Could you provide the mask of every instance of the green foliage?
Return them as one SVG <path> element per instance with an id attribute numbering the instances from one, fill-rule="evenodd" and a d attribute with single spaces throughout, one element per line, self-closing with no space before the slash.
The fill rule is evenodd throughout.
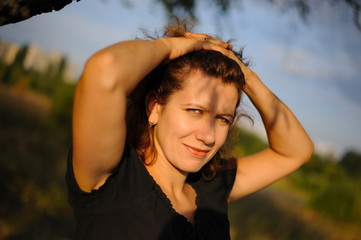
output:
<path id="1" fill-rule="evenodd" d="M 338 162 L 329 160 L 329 158 L 315 154 L 308 163 L 295 173 L 290 176 L 293 183 L 297 188 L 302 189 L 308 193 L 308 205 L 326 217 L 334 219 L 341 222 L 357 222 L 361 225 L 361 195 L 359 189 L 361 189 L 361 182 L 351 176 L 342 168 Z"/>
<path id="2" fill-rule="evenodd" d="M 358 236 L 356 232 L 361 230 L 351 230 L 343 226 L 353 226 L 357 229 L 361 229 L 361 182 L 359 178 L 350 177 L 333 157 L 325 155 L 314 154 L 309 162 L 288 177 L 285 181 L 290 184 L 278 186 L 278 192 L 272 188 L 261 191 L 230 204 L 229 216 L 234 240 L 243 239 L 337 239 L 345 233 Z M 311 210 L 318 214 L 313 216 L 311 224 L 307 217 L 307 213 L 302 217 L 303 212 L 307 212 Z M 328 225 L 322 223 L 331 221 L 336 229 L 329 229 Z M 295 191 L 303 197 L 297 198 L 293 193 Z M 359 239 L 348 237 L 344 239 Z M 337 233 L 338 237 L 333 236 Z"/>
<path id="3" fill-rule="evenodd" d="M 53 105 L 49 121 L 50 119 L 49 125 L 63 135 L 62 138 L 69 142 L 71 138 L 71 127 L 72 105 L 75 87 L 75 83 L 65 82 L 65 72 L 67 64 L 66 58 L 62 57 L 59 64 L 49 64 L 48 68 L 43 72 L 37 71 L 33 69 L 28 70 L 24 69 L 23 64 L 28 50 L 28 46 L 23 46 L 17 54 L 14 61 L 10 66 L 6 66 L 4 63 L 0 62 L 0 75 L 2 78 L 3 84 L 10 86 L 16 86 L 22 88 L 26 91 L 28 89 L 45 95 L 51 99 Z"/>
<path id="4" fill-rule="evenodd" d="M 0 64 L 0 74 L 2 81 L 2 83 L 11 86 L 18 85 L 19 83 L 32 90 L 42 93 L 51 98 L 55 95 L 55 91 L 57 91 L 59 85 L 63 84 L 64 80 L 64 74 L 66 67 L 67 60 L 63 56 L 59 64 L 49 64 L 48 68 L 42 72 L 32 69 L 24 69 L 24 61 L 28 50 L 28 46 L 23 46 L 19 51 L 16 56 L 14 62 L 9 66 L 7 66 L 3 63 Z"/>
<path id="5" fill-rule="evenodd" d="M 62 59 L 59 66 L 52 65 L 44 72 L 23 69 L 23 62 L 27 49 L 26 45 L 19 51 L 13 64 L 8 66 L 0 62 L 1 89 L 5 85 L 9 88 L 16 89 L 22 93 L 17 97 L 12 97 L 0 91 L 0 174 L 0 239 L 70 239 L 72 235 L 72 226 L 73 218 L 70 206 L 68 204 L 64 178 L 67 149 L 70 143 L 71 133 L 71 121 L 72 103 L 75 87 L 75 83 L 68 83 L 64 81 L 64 73 L 66 66 L 66 58 Z M 23 94 L 34 96 L 33 92 L 40 93 L 42 99 L 46 96 L 52 103 L 51 112 L 47 107 L 42 105 L 40 100 L 36 103 L 22 98 Z"/>
<path id="6" fill-rule="evenodd" d="M 194 18 L 194 10 L 196 1 L 194 0 L 181 0 L 177 1 L 173 0 L 157 0 L 162 3 L 168 13 L 173 14 L 179 16 L 177 13 L 181 12 L 189 14 L 190 16 Z"/>
<path id="7" fill-rule="evenodd" d="M 319 177 L 324 179 L 323 184 L 319 184 L 319 189 L 313 193 L 309 200 L 311 206 L 316 209 L 324 215 L 342 221 L 358 221 L 361 225 L 361 212 L 359 211 L 361 208 L 361 196 L 359 190 L 361 186 L 360 182 L 355 181 L 347 175 L 337 163 L 330 163 L 324 167 L 323 174 Z"/>
<path id="8" fill-rule="evenodd" d="M 180 17 L 185 17 L 189 16 L 195 19 L 196 18 L 195 11 L 196 6 L 197 2 L 196 0 L 157 0 L 160 1 L 169 15 L 174 15 Z M 210 4 L 214 4 L 221 13 L 224 13 L 230 9 L 231 5 L 231 0 L 213 0 L 209 1 Z"/>
<path id="9" fill-rule="evenodd" d="M 229 154 L 235 157 L 239 157 L 256 153 L 268 147 L 268 144 L 260 138 L 254 133 L 238 126 L 234 126 L 232 130 L 230 132 L 226 143 L 224 148 L 229 152 Z"/>
<path id="10" fill-rule="evenodd" d="M 0 102 L 0 144 L 1 148 L 0 155 L 0 239 L 70 239 L 72 234 L 72 214 L 67 202 L 66 191 L 64 180 L 65 162 L 67 147 L 55 131 L 49 130 L 47 122 L 36 114 L 24 111 L 24 107 L 13 102 L 7 102 L 2 98 Z"/>
<path id="11" fill-rule="evenodd" d="M 27 53 L 28 51 L 28 46 L 26 45 L 22 47 L 21 47 L 16 56 L 14 61 L 13 65 L 18 67 L 22 67 L 24 61 Z"/>
<path id="12" fill-rule="evenodd" d="M 310 161 L 303 165 L 300 170 L 304 172 L 309 172 L 307 173 L 316 172 L 320 172 L 328 161 L 327 157 L 314 153 L 311 158 Z"/>
<path id="13" fill-rule="evenodd" d="M 64 138 L 67 143 L 71 142 L 71 138 L 72 132 L 71 134 L 72 126 L 71 128 L 72 118 L 72 108 L 75 89 L 76 84 L 63 82 L 59 84 L 54 94 L 53 101 L 52 112 L 51 110 L 50 120 L 53 128 L 56 129 L 62 133 Z"/>
<path id="14" fill-rule="evenodd" d="M 361 155 L 357 153 L 354 151 L 349 151 L 345 153 L 345 155 L 341 158 L 340 162 L 340 166 L 349 174 L 354 177 L 361 177 Z"/>
<path id="15" fill-rule="evenodd" d="M 9 68 L 4 62 L 0 61 L 0 81 L 1 81 L 0 83 L 4 84 L 8 84 L 9 74 L 8 75 L 9 69 Z"/>
<path id="16" fill-rule="evenodd" d="M 337 181 L 333 181 L 325 187 L 316 192 L 310 199 L 310 206 L 316 209 L 322 214 L 327 217 L 331 217 L 340 221 L 347 222 L 356 222 L 361 223 L 360 204 L 361 196 L 359 192 L 360 186 L 359 184 L 355 185 L 350 181 L 346 179 Z"/>
<path id="17" fill-rule="evenodd" d="M 314 240 L 324 240 L 329 239 L 322 229 L 320 229 L 299 217 L 290 209 L 278 204 L 269 192 L 262 191 L 243 198 L 235 202 L 232 202 L 229 207 L 229 215 L 231 226 L 232 240 L 255 239 L 260 239 L 271 240 L 275 239 L 280 240 L 286 240 L 290 239 L 295 240 L 313 239 Z M 295 204 L 290 207 L 295 208 L 297 204 Z"/>

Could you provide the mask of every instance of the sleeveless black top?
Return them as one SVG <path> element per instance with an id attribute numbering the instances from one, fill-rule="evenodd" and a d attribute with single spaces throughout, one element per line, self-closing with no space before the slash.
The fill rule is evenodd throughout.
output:
<path id="1" fill-rule="evenodd" d="M 212 240 L 225 240 L 230 239 L 227 209 L 227 199 L 234 183 L 236 169 L 222 172 L 211 181 L 206 181 L 198 174 L 190 174 L 186 181 L 195 189 L 197 196 L 196 201 L 197 207 L 194 226 L 185 217 L 177 213 L 173 208 L 170 201 L 150 175 L 138 156 L 135 150 L 126 145 L 122 159 L 117 167 L 102 187 L 89 193 L 82 191 L 77 184 L 73 173 L 72 162 L 72 148 L 69 153 L 66 177 L 68 192 L 68 198 L 74 212 L 75 222 L 75 228 L 74 239 L 90 240 L 97 239 L 113 240 L 117 239 L 152 240 L 199 240 L 203 239 Z"/>

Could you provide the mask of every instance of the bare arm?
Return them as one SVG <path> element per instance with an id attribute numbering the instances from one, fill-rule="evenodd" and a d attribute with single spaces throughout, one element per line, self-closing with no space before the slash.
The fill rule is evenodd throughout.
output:
<path id="1" fill-rule="evenodd" d="M 151 41 L 130 41 L 117 43 L 96 53 L 87 61 L 82 75 L 78 83 L 75 95 L 73 115 L 73 168 L 77 182 L 81 189 L 88 192 L 103 185 L 112 170 L 119 162 L 123 153 L 126 134 L 126 97 L 146 75 L 162 62 L 176 58 L 192 51 L 203 49 L 210 49 L 224 51 L 229 45 L 220 41 L 211 43 L 206 41 L 200 41 L 196 34 L 189 34 L 188 37 L 170 38 L 164 38 Z"/>
<path id="2" fill-rule="evenodd" d="M 245 75 L 246 81 L 245 92 L 259 112 L 262 118 L 267 133 L 269 144 L 269 148 L 259 153 L 238 159 L 238 164 L 236 178 L 234 185 L 228 201 L 236 200 L 244 196 L 259 190 L 294 171 L 303 164 L 308 161 L 312 154 L 313 150 L 313 144 L 309 137 L 297 119 L 286 105 L 273 94 L 262 82 L 256 74 L 239 61 L 237 61 L 240 65 Z"/>

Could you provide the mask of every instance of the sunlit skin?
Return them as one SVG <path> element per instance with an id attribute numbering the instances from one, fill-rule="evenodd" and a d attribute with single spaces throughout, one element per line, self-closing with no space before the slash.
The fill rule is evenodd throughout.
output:
<path id="1" fill-rule="evenodd" d="M 224 84 L 218 79 L 214 77 L 206 75 L 200 71 L 193 71 L 186 79 L 182 90 L 178 91 L 171 95 L 165 106 L 156 103 L 149 118 L 154 118 L 157 124 L 154 129 L 155 135 L 155 144 L 158 154 L 156 161 L 162 161 L 164 166 L 173 167 L 184 174 L 191 172 L 197 172 L 211 159 L 224 143 L 227 137 L 230 124 L 233 122 L 238 95 L 236 87 L 230 84 Z"/>

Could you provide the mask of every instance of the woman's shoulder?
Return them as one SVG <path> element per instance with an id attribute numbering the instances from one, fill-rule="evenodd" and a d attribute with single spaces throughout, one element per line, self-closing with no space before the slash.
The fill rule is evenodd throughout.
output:
<path id="1" fill-rule="evenodd" d="M 69 199 L 82 199 L 83 202 L 86 199 L 96 195 L 99 197 L 103 195 L 113 194 L 111 193 L 116 189 L 127 189 L 132 184 L 138 186 L 137 181 L 142 181 L 145 177 L 141 176 L 146 176 L 144 171 L 145 169 L 142 162 L 141 162 L 135 149 L 128 143 L 126 143 L 124 149 L 123 155 L 117 166 L 113 169 L 103 185 L 98 188 L 93 190 L 90 192 L 86 192 L 82 191 L 78 184 L 74 175 L 73 167 L 72 154 L 73 149 L 72 144 L 69 149 L 67 164 L 66 179 L 68 191 Z M 138 176 L 135 179 L 134 176 Z"/>

